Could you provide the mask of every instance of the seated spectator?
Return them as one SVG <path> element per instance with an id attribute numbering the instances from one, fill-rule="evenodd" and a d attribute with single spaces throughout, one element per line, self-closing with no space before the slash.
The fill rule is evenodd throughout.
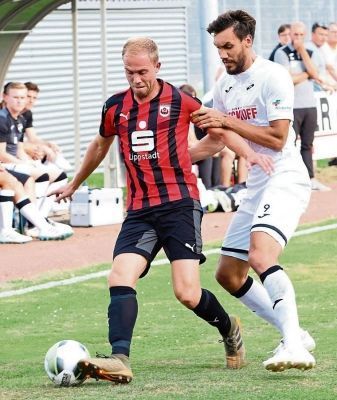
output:
<path id="1" fill-rule="evenodd" d="M 220 157 L 217 155 L 198 162 L 196 164 L 198 167 L 198 176 L 202 181 L 206 188 L 207 189 L 220 184 Z M 189 141 L 190 145 L 193 144 L 193 140 L 199 140 L 203 138 L 206 134 L 201 129 L 197 127 L 192 125 L 193 133 L 189 137 Z M 193 97 L 197 97 L 196 91 L 192 86 L 188 84 L 184 84 L 179 87 L 179 89 Z"/>
<path id="2" fill-rule="evenodd" d="M 33 159 L 37 159 L 54 163 L 63 171 L 69 171 L 72 167 L 70 163 L 64 158 L 58 145 L 54 143 L 42 139 L 38 136 L 33 124 L 33 115 L 32 110 L 37 100 L 40 90 L 37 84 L 30 82 L 26 82 L 25 85 L 27 88 L 27 102 L 22 114 L 26 121 L 25 128 L 25 136 L 26 140 L 24 143 L 25 150 Z"/>
<path id="3" fill-rule="evenodd" d="M 274 61 L 274 57 L 277 50 L 281 47 L 289 43 L 290 41 L 290 24 L 283 24 L 279 26 L 278 30 L 278 34 L 279 42 L 272 51 L 269 57 L 269 59 L 270 61 Z"/>
<path id="4" fill-rule="evenodd" d="M 3 98 L 5 106 L 0 111 L 0 161 L 5 164 L 6 169 L 15 171 L 25 173 L 33 177 L 35 181 L 36 195 L 39 208 L 46 218 L 48 216 L 53 203 L 53 199 L 47 196 L 48 192 L 63 186 L 67 183 L 67 175 L 61 170 L 53 164 L 47 166 L 43 165 L 40 161 L 31 159 L 24 150 L 23 144 L 26 120 L 21 114 L 26 104 L 27 88 L 23 83 L 17 82 L 10 82 L 4 86 Z M 63 226 L 68 232 L 72 231 L 68 225 Z"/>
<path id="5" fill-rule="evenodd" d="M 47 221 L 32 202 L 30 200 L 21 183 L 0 164 L 0 243 L 26 243 L 32 240 L 31 236 L 21 234 L 12 228 L 14 203 L 15 203 L 21 214 L 23 216 L 32 223 L 37 231 L 36 237 L 41 240 L 62 240 L 69 236 L 60 227 L 61 224 L 54 226 Z M 30 177 L 26 176 L 27 180 Z"/>

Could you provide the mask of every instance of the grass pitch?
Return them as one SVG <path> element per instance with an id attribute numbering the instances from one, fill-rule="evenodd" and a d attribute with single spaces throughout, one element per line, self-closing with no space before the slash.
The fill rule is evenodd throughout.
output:
<path id="1" fill-rule="evenodd" d="M 114 386 L 107 382 L 89 380 L 79 387 L 69 388 L 55 388 L 44 372 L 43 362 L 45 354 L 49 347 L 61 339 L 75 339 L 87 346 L 93 356 L 96 351 L 108 353 L 106 313 L 109 297 L 105 279 L 101 278 L 69 286 L 59 287 L 18 296 L 0 299 L 0 321 L 1 326 L 0 347 L 0 399 L 16 400 L 27 399 L 41 400 L 52 399 L 78 400 L 95 399 L 176 399 L 204 399 L 267 400 L 281 399 L 332 400 L 337 398 L 336 373 L 337 346 L 336 341 L 337 324 L 336 311 L 336 302 L 337 229 L 291 239 L 281 262 L 293 280 L 296 291 L 301 325 L 315 337 L 317 345 L 315 352 L 317 367 L 313 370 L 305 372 L 291 370 L 280 373 L 272 373 L 263 369 L 262 361 L 269 357 L 268 353 L 278 344 L 279 336 L 275 330 L 250 312 L 236 300 L 223 291 L 213 278 L 218 255 L 209 256 L 206 265 L 201 268 L 202 284 L 215 293 L 228 312 L 239 315 L 243 324 L 243 333 L 249 362 L 246 368 L 236 371 L 224 369 L 224 350 L 216 330 L 200 320 L 177 302 L 172 292 L 169 265 L 153 267 L 148 277 L 140 281 L 138 288 L 139 315 L 134 334 L 132 349 L 132 366 L 135 377 L 130 385 Z M 107 264 L 97 269 L 108 269 Z"/>

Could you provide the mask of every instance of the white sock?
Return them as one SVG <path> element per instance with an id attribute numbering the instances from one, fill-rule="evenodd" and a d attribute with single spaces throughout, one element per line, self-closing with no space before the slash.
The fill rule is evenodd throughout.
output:
<path id="1" fill-rule="evenodd" d="M 251 287 L 240 297 L 236 296 L 241 302 L 257 315 L 278 329 L 282 334 L 282 329 L 280 325 L 278 320 L 275 315 L 270 298 L 264 286 L 257 281 L 248 276 Z"/>
<path id="2" fill-rule="evenodd" d="M 283 338 L 285 344 L 291 347 L 295 347 L 302 346 L 300 335 L 300 331 L 297 310 L 294 288 L 288 276 L 282 269 L 277 269 L 272 272 L 268 273 L 275 266 L 268 269 L 263 282 L 263 284 L 267 291 L 273 305 L 274 313 L 282 330 Z"/>
<path id="3" fill-rule="evenodd" d="M 31 201 L 26 198 L 22 199 L 20 199 L 17 203 L 17 205 L 19 209 L 21 214 L 30 222 L 36 227 L 40 230 L 44 228 L 48 228 L 49 226 L 48 222 L 46 220 L 38 209 L 35 204 L 30 202 Z M 20 206 L 21 202 L 24 202 L 24 205 Z"/>
<path id="4" fill-rule="evenodd" d="M 60 180 L 50 183 L 50 184 L 48 188 L 47 194 L 51 193 L 51 192 L 60 188 L 64 186 L 68 183 L 68 179 L 66 178 Z"/>
<path id="5" fill-rule="evenodd" d="M 36 199 L 38 208 L 40 209 L 46 218 L 48 214 L 52 205 L 52 200 L 51 200 L 46 197 L 47 191 L 49 187 L 49 180 L 45 180 L 36 182 L 35 183 Z"/>
<path id="6" fill-rule="evenodd" d="M 50 193 L 57 189 L 66 185 L 68 181 L 68 178 L 50 183 L 47 189 L 46 195 L 40 203 L 39 201 L 39 208 L 42 214 L 47 218 L 53 206 L 56 197 L 55 195 L 49 196 L 48 197 L 48 193 Z"/>
<path id="7" fill-rule="evenodd" d="M 12 228 L 13 218 L 14 202 L 13 204 L 14 196 L 14 191 L 10 190 L 4 189 L 0 191 L 0 230 L 4 229 L 8 229 Z"/>

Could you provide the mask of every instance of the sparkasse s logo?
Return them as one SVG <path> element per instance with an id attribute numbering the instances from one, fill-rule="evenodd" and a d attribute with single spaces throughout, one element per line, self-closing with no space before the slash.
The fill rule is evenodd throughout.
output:
<path id="1" fill-rule="evenodd" d="M 142 160 L 151 160 L 160 158 L 159 151 L 153 151 L 155 147 L 154 138 L 154 132 L 151 130 L 145 130 L 143 131 L 136 131 L 132 132 L 131 136 L 132 152 L 129 156 L 129 160 L 133 162 L 139 162 Z"/>

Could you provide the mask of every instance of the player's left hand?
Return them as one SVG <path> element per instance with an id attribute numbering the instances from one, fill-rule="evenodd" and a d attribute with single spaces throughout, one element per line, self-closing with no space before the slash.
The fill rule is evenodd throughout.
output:
<path id="1" fill-rule="evenodd" d="M 224 127 L 224 126 L 223 122 L 225 117 L 223 113 L 213 108 L 202 107 L 198 110 L 194 111 L 191 115 L 191 122 L 201 129 L 214 128 L 220 128 Z"/>
<path id="2" fill-rule="evenodd" d="M 269 175 L 273 174 L 274 168 L 274 164 L 273 160 L 271 156 L 254 152 L 253 152 L 249 155 L 248 155 L 246 160 L 247 162 L 247 168 L 249 169 L 254 165 L 258 165 Z"/>

